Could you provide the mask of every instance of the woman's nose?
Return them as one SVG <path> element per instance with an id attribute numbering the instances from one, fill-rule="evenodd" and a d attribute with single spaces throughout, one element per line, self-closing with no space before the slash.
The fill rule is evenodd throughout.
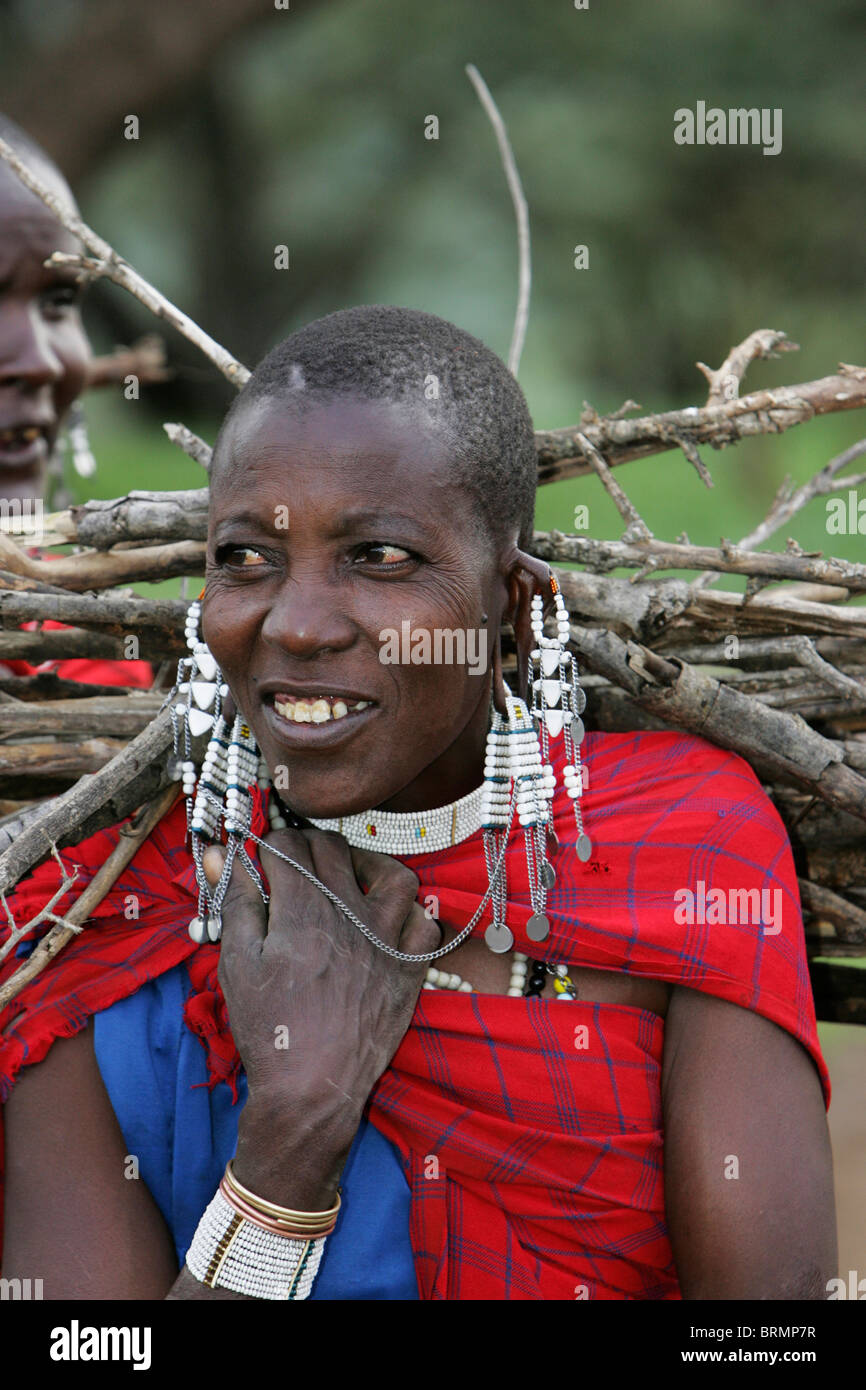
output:
<path id="1" fill-rule="evenodd" d="M 42 320 L 37 310 L 32 306 L 16 308 L 9 307 L 0 314 L 0 385 L 9 386 L 17 385 L 24 389 L 33 389 L 43 386 L 52 386 L 63 377 L 63 363 L 55 348 L 50 329 Z"/>
<path id="2" fill-rule="evenodd" d="M 356 637 L 356 626 L 340 606 L 335 586 L 326 582 L 308 583 L 290 580 L 283 586 L 279 595 L 269 610 L 262 627 L 262 636 L 288 653 L 301 658 L 309 658 L 325 650 L 344 650 L 351 646 Z"/>

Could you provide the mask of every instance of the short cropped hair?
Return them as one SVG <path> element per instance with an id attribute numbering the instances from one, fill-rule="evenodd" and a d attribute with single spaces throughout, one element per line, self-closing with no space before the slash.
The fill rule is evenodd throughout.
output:
<path id="1" fill-rule="evenodd" d="M 340 394 L 412 404 L 437 432 L 445 435 L 455 458 L 455 482 L 473 496 L 484 530 L 498 543 L 516 534 L 522 549 L 532 539 L 537 468 L 533 426 L 524 394 L 504 362 L 478 339 L 449 322 L 428 313 L 396 306 L 370 305 L 344 309 L 315 320 L 287 337 L 260 362 L 227 414 L 213 453 L 217 463 L 221 439 L 229 424 L 248 405 L 261 399 L 281 398 L 302 413 L 309 406 Z"/>

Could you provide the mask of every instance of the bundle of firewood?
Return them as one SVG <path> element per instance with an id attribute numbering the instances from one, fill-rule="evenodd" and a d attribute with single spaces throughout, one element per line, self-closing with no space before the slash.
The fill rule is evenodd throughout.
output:
<path id="1" fill-rule="evenodd" d="M 625 520 L 625 532 L 617 541 L 555 531 L 535 534 L 532 553 L 556 566 L 571 617 L 571 643 L 589 699 L 585 720 L 594 729 L 685 729 L 741 754 L 754 768 L 786 824 L 794 849 L 810 954 L 819 1017 L 866 1024 L 866 971 L 836 958 L 866 956 L 866 608 L 851 601 L 866 590 L 866 565 L 803 550 L 789 535 L 782 550 L 757 550 L 814 497 L 848 515 L 865 475 L 842 474 L 866 449 L 866 438 L 832 460 L 799 489 L 783 483 L 766 517 L 745 537 L 710 547 L 655 538 L 613 475 L 617 464 L 678 449 L 704 485 L 713 485 L 699 446 L 719 449 L 756 434 L 779 433 L 823 414 L 866 406 L 866 368 L 843 364 L 821 380 L 740 395 L 741 380 L 751 361 L 793 348 L 783 332 L 759 329 L 733 350 L 716 372 L 698 363 L 710 383 L 706 403 L 662 414 L 640 415 L 633 401 L 602 418 L 587 405 L 576 427 L 536 433 L 540 486 L 577 474 L 597 474 Z M 37 559 L 16 518 L 0 518 L 0 662 L 21 658 L 32 664 L 68 657 L 150 660 L 158 673 L 152 691 L 66 682 L 48 673 L 0 677 L 0 829 L 15 830 L 0 858 L 0 897 L 49 853 L 76 843 L 104 826 L 133 815 L 133 828 L 111 872 L 118 874 L 180 778 L 172 751 L 171 690 L 177 658 L 184 654 L 185 601 L 143 598 L 128 586 L 204 572 L 208 493 L 206 488 L 175 493 L 133 492 L 112 501 L 93 501 L 41 518 L 40 549 L 73 548 L 73 552 Z M 85 275 L 107 275 L 188 336 L 239 387 L 249 374 L 53 197 L 0 140 L 0 152 L 93 255 L 54 257 Z M 18 975 L 31 978 L 93 908 L 90 890 L 71 906 L 47 913 L 54 926 Z M 209 446 L 180 425 L 166 425 L 170 438 L 208 470 Z M 743 594 L 713 588 L 720 575 L 746 576 Z M 21 630 L 34 620 L 62 622 L 63 628 Z M 664 571 L 699 571 L 697 579 L 662 577 Z M 0 1005 L 15 992 L 15 980 L 0 990 Z M 610 574 L 617 567 L 635 571 L 628 579 Z"/>

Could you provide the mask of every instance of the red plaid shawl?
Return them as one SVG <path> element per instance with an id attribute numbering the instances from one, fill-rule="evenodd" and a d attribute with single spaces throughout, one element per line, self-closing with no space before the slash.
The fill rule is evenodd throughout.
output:
<path id="1" fill-rule="evenodd" d="M 664 1020 L 635 1007 L 422 991 L 410 1028 L 370 1099 L 370 1118 L 403 1154 L 411 1191 L 411 1237 L 422 1298 L 438 1299 L 679 1298 L 665 1221 L 660 1083 Z M 586 865 L 571 850 L 576 835 L 571 804 L 558 787 L 554 810 L 562 848 L 555 861 L 558 878 L 547 909 L 553 928 L 542 950 L 521 932 L 530 913 L 520 831 L 509 855 L 509 920 L 520 948 L 537 956 L 645 975 L 699 989 L 758 1012 L 795 1035 L 813 1056 L 829 1103 L 829 1078 L 819 1050 L 792 851 L 782 822 L 747 762 L 696 737 L 671 732 L 590 734 L 582 747 L 590 781 L 582 803 L 594 854 Z M 40 1061 L 56 1037 L 73 1035 L 89 1017 L 186 958 L 194 987 L 184 1017 L 206 1046 L 211 1083 L 236 1080 L 239 1064 L 216 974 L 218 946 L 194 947 L 185 928 L 194 910 L 195 877 L 184 844 L 184 808 L 179 802 L 151 836 L 94 915 L 96 920 L 6 1011 L 0 1047 L 0 1098 L 6 1095 L 20 1066 Z M 487 882 L 479 834 L 450 850 L 407 858 L 422 882 L 419 897 L 436 894 L 440 918 L 459 929 L 472 915 Z M 782 930 L 767 932 L 758 922 L 721 922 L 676 919 L 674 892 L 687 888 L 699 894 L 703 890 L 778 889 Z M 49 860 L 8 899 L 19 922 L 32 915 L 58 881 L 57 866 Z M 77 884 L 84 886 L 117 838 L 111 829 L 64 853 L 65 862 L 84 866 Z M 142 905 L 139 921 L 126 919 L 132 896 Z M 253 829 L 262 834 L 264 810 L 257 801 Z"/>

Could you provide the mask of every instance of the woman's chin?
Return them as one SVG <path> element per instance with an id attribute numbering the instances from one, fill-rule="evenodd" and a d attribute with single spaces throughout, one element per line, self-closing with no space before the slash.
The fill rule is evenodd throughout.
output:
<path id="1" fill-rule="evenodd" d="M 290 790 L 278 790 L 281 801 L 297 815 L 308 820 L 331 820 L 343 818 L 367 811 L 383 799 L 373 788 L 365 797 L 362 789 L 360 795 L 356 784 L 350 789 L 336 788 L 332 791 L 319 785 L 306 794 L 294 784 Z"/>

